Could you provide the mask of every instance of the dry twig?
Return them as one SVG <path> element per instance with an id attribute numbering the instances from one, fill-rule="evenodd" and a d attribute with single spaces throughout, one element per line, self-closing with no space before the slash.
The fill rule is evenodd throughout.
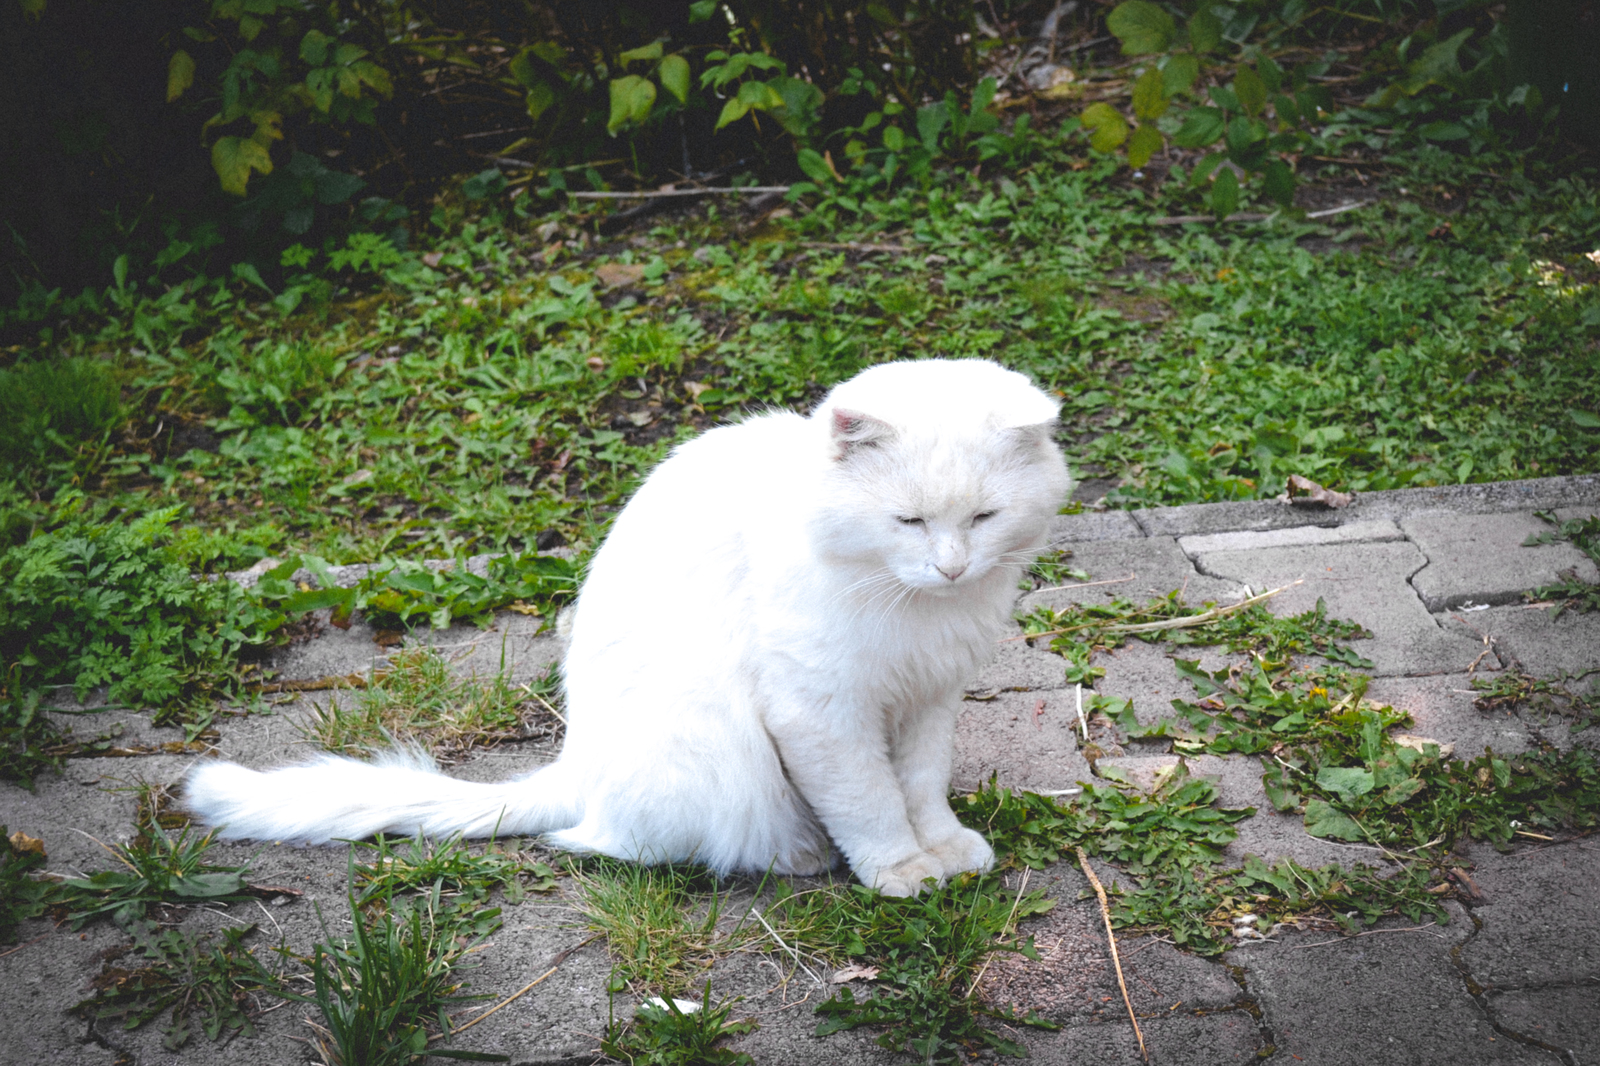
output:
<path id="1" fill-rule="evenodd" d="M 1092 869 L 1083 846 L 1077 846 L 1076 852 L 1081 867 L 1096 894 L 1107 933 L 1110 950 L 1118 982 L 1138 1043 L 1144 1062 L 1149 1063 L 1149 1057 L 1136 1016 L 1133 1009 L 1122 971 L 1105 889 Z"/>

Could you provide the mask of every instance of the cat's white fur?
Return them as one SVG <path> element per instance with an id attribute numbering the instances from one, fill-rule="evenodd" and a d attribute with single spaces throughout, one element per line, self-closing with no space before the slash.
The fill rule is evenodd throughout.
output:
<path id="1" fill-rule="evenodd" d="M 185 805 L 225 837 L 318 843 L 376 833 L 544 834 L 559 847 L 650 862 L 695 860 L 716 869 L 816 874 L 832 865 L 836 846 L 862 881 L 890 894 L 914 894 L 925 880 L 988 867 L 994 854 L 980 835 L 959 825 L 948 804 L 955 727 L 964 686 L 990 654 L 1009 617 L 1020 571 L 1045 546 L 1047 526 L 1071 484 L 1052 436 L 1058 405 L 1021 375 L 985 361 L 931 360 L 875 366 L 835 388 L 809 418 L 778 411 L 709 432 L 679 448 L 655 470 L 616 520 L 583 585 L 563 666 L 569 727 L 559 760 L 529 775 L 493 785 L 452 780 L 415 755 L 395 754 L 368 763 L 329 756 L 264 774 L 220 761 L 201 762 L 186 779 Z"/>

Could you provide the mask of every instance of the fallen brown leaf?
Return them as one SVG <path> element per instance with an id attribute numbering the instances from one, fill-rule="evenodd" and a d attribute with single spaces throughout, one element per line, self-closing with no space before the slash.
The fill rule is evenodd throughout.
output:
<path id="1" fill-rule="evenodd" d="M 1286 494 L 1277 498 L 1296 506 L 1324 506 L 1330 508 L 1340 508 L 1350 505 L 1355 495 L 1343 493 L 1328 489 L 1309 479 L 1298 475 L 1291 475 L 1288 479 Z"/>

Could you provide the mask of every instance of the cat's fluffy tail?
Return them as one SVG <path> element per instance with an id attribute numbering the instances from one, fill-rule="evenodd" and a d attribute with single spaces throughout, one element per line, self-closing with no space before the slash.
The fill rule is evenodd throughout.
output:
<path id="1" fill-rule="evenodd" d="M 185 779 L 183 806 L 205 825 L 219 827 L 217 837 L 319 844 L 338 839 L 361 839 L 380 832 L 409 835 L 484 837 L 539 834 L 573 826 L 582 818 L 582 803 L 567 782 L 566 767 L 557 763 L 522 778 L 490 784 L 462 781 L 442 775 L 425 754 L 393 751 L 366 762 L 326 754 L 307 763 L 262 773 L 231 763 L 210 760 L 197 765 Z"/>

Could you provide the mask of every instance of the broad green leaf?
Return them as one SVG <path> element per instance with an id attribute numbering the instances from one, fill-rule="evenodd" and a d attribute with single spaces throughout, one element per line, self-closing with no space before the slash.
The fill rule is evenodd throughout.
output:
<path id="1" fill-rule="evenodd" d="M 1299 125 L 1300 121 L 1299 109 L 1292 97 L 1281 94 L 1273 98 L 1273 105 L 1280 128 L 1294 127 Z"/>
<path id="2" fill-rule="evenodd" d="M 814 149 L 806 148 L 800 150 L 797 154 L 797 164 L 806 176 L 819 183 L 827 184 L 835 180 L 835 176 L 824 157 Z"/>
<path id="3" fill-rule="evenodd" d="M 1600 429 L 1600 416 L 1585 410 L 1573 408 L 1568 410 L 1568 417 L 1574 424 L 1587 429 Z"/>
<path id="4" fill-rule="evenodd" d="M 1122 114 L 1108 104 L 1101 102 L 1090 105 L 1080 116 L 1080 123 L 1091 131 L 1090 146 L 1096 151 L 1107 153 L 1112 152 L 1126 141 L 1129 131 L 1127 123 Z"/>
<path id="5" fill-rule="evenodd" d="M 1107 18 L 1107 28 L 1120 40 L 1124 55 L 1137 55 L 1165 51 L 1176 33 L 1176 25 L 1171 15 L 1158 5 L 1147 0 L 1126 0 L 1114 9 Z"/>
<path id="6" fill-rule="evenodd" d="M 1420 136 L 1426 139 L 1440 141 L 1461 140 L 1470 136 L 1470 131 L 1464 126 L 1459 123 L 1446 121 L 1436 121 L 1423 126 L 1417 131 Z"/>
<path id="7" fill-rule="evenodd" d="M 1156 151 L 1160 150 L 1163 144 L 1163 137 L 1153 124 L 1142 124 L 1133 131 L 1127 142 L 1128 164 L 1135 169 L 1144 167 Z"/>
<path id="8" fill-rule="evenodd" d="M 1356 822 L 1323 800 L 1313 799 L 1306 804 L 1305 819 L 1305 828 L 1310 835 L 1326 839 L 1338 839 L 1350 841 L 1360 841 L 1365 838 Z"/>
<path id="9" fill-rule="evenodd" d="M 237 196 L 245 196 L 250 171 L 254 170 L 264 174 L 270 174 L 273 168 L 269 153 L 265 147 L 254 140 L 232 136 L 219 139 L 212 147 L 211 160 L 224 191 Z"/>
<path id="10" fill-rule="evenodd" d="M 333 43 L 334 39 L 318 30 L 312 29 L 305 34 L 299 47 L 299 56 L 305 62 L 313 66 L 323 66 L 327 61 L 328 46 Z"/>
<path id="11" fill-rule="evenodd" d="M 531 120 L 536 121 L 556 102 L 556 93 L 545 81 L 539 81 L 529 88 L 526 94 L 526 108 Z"/>
<path id="12" fill-rule="evenodd" d="M 1237 179 L 1232 169 L 1228 167 L 1222 167 L 1212 184 L 1209 195 L 1209 204 L 1214 215 L 1220 220 L 1233 213 L 1238 206 L 1239 188 Z"/>
<path id="13" fill-rule="evenodd" d="M 736 96 L 727 100 L 719 116 L 715 129 L 719 130 L 742 117 L 749 110 L 749 106 L 741 101 Z"/>
<path id="14" fill-rule="evenodd" d="M 1273 159 L 1263 169 L 1263 189 L 1267 196 L 1284 207 L 1292 206 L 1295 185 L 1295 178 L 1287 163 L 1279 159 Z"/>
<path id="15" fill-rule="evenodd" d="M 663 55 L 663 46 L 659 39 L 646 45 L 619 53 L 618 59 L 624 64 L 636 61 L 645 61 L 661 59 Z"/>
<path id="16" fill-rule="evenodd" d="M 176 101 L 194 83 L 195 65 L 193 58 L 184 50 L 180 49 L 174 53 L 169 62 L 166 101 L 170 103 Z"/>
<path id="17" fill-rule="evenodd" d="M 1319 771 L 1316 777 L 1316 782 L 1319 787 L 1338 794 L 1343 800 L 1350 801 L 1373 790 L 1375 780 L 1373 773 L 1362 768 L 1348 768 L 1326 767 Z"/>
<path id="18" fill-rule="evenodd" d="M 1164 93 L 1169 97 L 1188 91 L 1198 78 L 1200 67 L 1197 57 L 1187 53 L 1181 53 L 1170 57 L 1162 71 Z"/>
<path id="19" fill-rule="evenodd" d="M 655 83 L 634 74 L 610 81 L 610 114 L 607 126 L 608 133 L 614 136 L 624 126 L 630 123 L 638 124 L 648 118 L 656 98 Z"/>
<path id="20" fill-rule="evenodd" d="M 1257 70 L 1268 90 L 1275 93 L 1279 91 L 1283 84 L 1285 77 L 1283 70 L 1271 57 L 1263 52 L 1257 57 Z"/>
<path id="21" fill-rule="evenodd" d="M 1168 107 L 1168 100 L 1165 90 L 1163 73 L 1152 64 L 1135 82 L 1132 93 L 1132 103 L 1136 117 L 1141 120 L 1152 120 L 1165 113 Z"/>
<path id="22" fill-rule="evenodd" d="M 1201 106 L 1192 108 L 1185 114 L 1183 124 L 1174 136 L 1174 143 L 1181 147 L 1190 148 L 1202 147 L 1214 143 L 1222 137 L 1225 131 L 1223 112 L 1216 108 Z"/>
<path id="23" fill-rule="evenodd" d="M 1206 3 L 1188 20 L 1187 29 L 1190 46 L 1197 53 L 1204 53 L 1212 51 L 1220 45 L 1222 38 L 1222 25 L 1210 8 L 1210 3 Z"/>
<path id="24" fill-rule="evenodd" d="M 1413 81 L 1420 79 L 1424 85 L 1462 73 L 1458 57 L 1459 48 L 1475 32 L 1470 27 L 1458 32 L 1446 40 L 1438 42 L 1426 49 L 1416 62 L 1408 66 Z"/>
<path id="25" fill-rule="evenodd" d="M 906 141 L 904 133 L 898 126 L 891 125 L 884 128 L 882 135 L 882 142 L 889 151 L 898 153 L 904 149 Z"/>
<path id="26" fill-rule="evenodd" d="M 663 58 L 657 71 L 662 87 L 678 100 L 680 104 L 686 103 L 690 85 L 690 68 L 686 58 L 674 53 Z"/>
<path id="27" fill-rule="evenodd" d="M 1266 85 L 1253 67 L 1241 64 L 1232 83 L 1232 87 L 1242 109 L 1249 115 L 1253 117 L 1260 113 L 1266 102 L 1268 93 Z"/>
<path id="28" fill-rule="evenodd" d="M 718 5 L 718 0 L 697 0 L 690 4 L 689 15 L 689 24 L 695 24 L 709 20 L 714 15 Z"/>

